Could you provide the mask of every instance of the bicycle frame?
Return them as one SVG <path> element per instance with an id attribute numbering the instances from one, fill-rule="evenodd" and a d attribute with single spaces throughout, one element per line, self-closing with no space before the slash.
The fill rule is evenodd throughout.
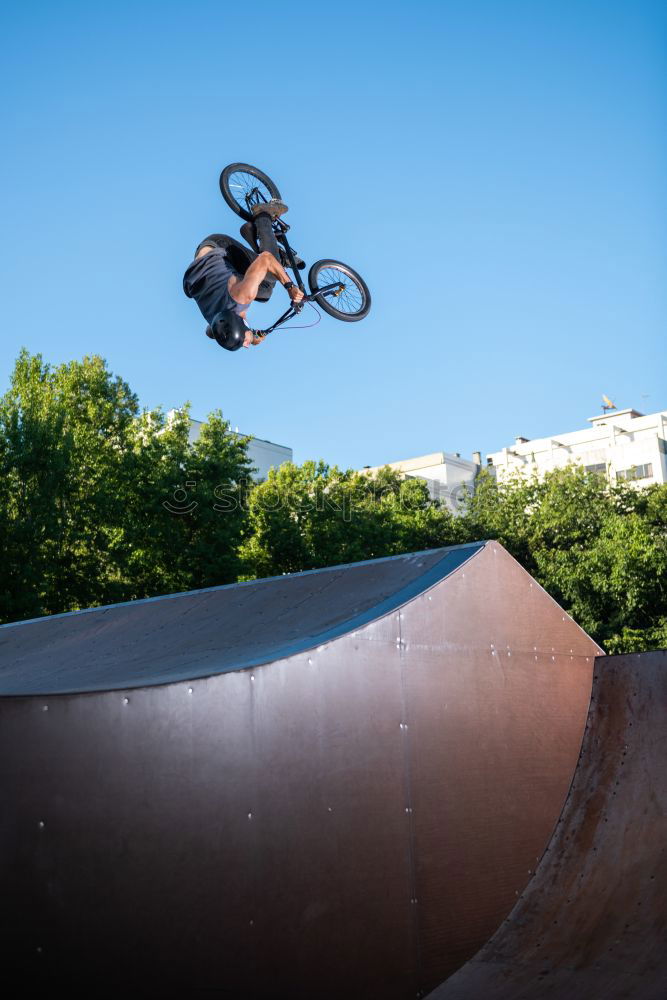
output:
<path id="1" fill-rule="evenodd" d="M 288 265 L 294 276 L 296 284 L 304 294 L 304 298 L 298 303 L 292 303 L 288 309 L 267 329 L 254 331 L 257 336 L 263 338 L 280 326 L 297 315 L 301 310 L 306 302 L 314 303 L 322 294 L 335 293 L 342 287 L 336 283 L 324 286 L 314 294 L 308 294 L 296 262 L 293 251 L 287 238 L 287 232 L 290 227 L 278 217 L 271 223 L 276 240 L 283 249 L 287 258 Z M 266 201 L 258 189 L 254 188 L 245 198 L 249 209 L 261 200 Z M 253 195 L 257 198 L 253 202 Z"/>
<path id="2" fill-rule="evenodd" d="M 315 304 L 318 297 L 323 294 L 329 292 L 333 292 L 341 287 L 338 283 L 334 283 L 320 288 L 315 295 L 304 294 L 303 299 L 297 303 L 292 303 L 288 309 L 268 328 L 264 330 L 254 330 L 255 335 L 263 338 L 280 326 L 300 313 L 306 301 Z M 303 284 L 299 279 L 298 284 L 302 291 L 306 291 Z M 298 272 L 295 276 L 300 279 Z M 295 266 L 292 270 L 297 271 Z"/>

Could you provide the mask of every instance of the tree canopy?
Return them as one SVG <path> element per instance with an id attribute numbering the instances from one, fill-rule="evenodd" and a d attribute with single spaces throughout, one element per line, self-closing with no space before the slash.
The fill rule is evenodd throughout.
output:
<path id="1" fill-rule="evenodd" d="M 266 481 L 255 486 L 249 495 L 249 534 L 241 549 L 247 577 L 265 576 L 392 555 L 453 544 L 456 532 L 453 515 L 431 502 L 425 481 L 416 479 L 403 480 L 399 474 L 386 467 L 375 477 L 350 470 L 344 471 L 321 462 L 307 461 L 301 467 L 288 462 L 271 471 Z"/>
<path id="2" fill-rule="evenodd" d="M 548 473 L 542 480 L 517 477 L 501 485 L 487 471 L 478 478 L 474 494 L 467 498 L 460 525 L 466 539 L 497 538 L 568 612 L 588 632 L 610 652 L 630 651 L 667 646 L 667 485 L 657 484 L 640 490 L 627 483 L 609 484 L 604 477 L 574 465 Z"/>
<path id="3" fill-rule="evenodd" d="M 168 420 L 160 410 L 141 412 L 136 397 L 123 380 L 111 374 L 102 358 L 91 357 L 54 367 L 23 351 L 16 363 L 9 389 L 0 400 L 0 548 L 4 569 L 0 599 L 0 617 L 8 621 L 236 580 L 241 567 L 238 550 L 246 519 L 245 507 L 238 501 L 225 517 L 216 517 L 214 491 L 223 482 L 232 497 L 237 497 L 251 472 L 245 440 L 231 433 L 220 412 L 211 415 L 194 445 L 189 442 L 188 406 Z M 188 491 L 194 499 L 182 502 Z"/>
<path id="4" fill-rule="evenodd" d="M 498 539 L 568 612 L 611 653 L 667 646 L 667 484 L 638 489 L 630 483 L 609 484 L 605 478 L 572 465 L 537 479 L 516 478 L 500 483 L 485 469 L 455 514 L 430 497 L 424 480 L 404 477 L 386 467 L 373 476 L 312 461 L 273 468 L 265 482 L 253 483 L 246 439 L 233 432 L 220 411 L 211 413 L 192 442 L 187 404 L 168 418 L 161 410 L 143 411 L 127 383 L 110 372 L 102 358 L 90 357 L 53 367 L 24 351 L 18 358 L 8 390 L 0 400 L 0 550 L 4 569 L 0 591 L 0 620 L 9 621 L 155 595 L 485 539 Z"/>

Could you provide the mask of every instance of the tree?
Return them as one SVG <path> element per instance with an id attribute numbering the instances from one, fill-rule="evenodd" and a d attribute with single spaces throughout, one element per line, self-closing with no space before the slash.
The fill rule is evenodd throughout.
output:
<path id="1" fill-rule="evenodd" d="M 197 442 L 191 443 L 188 405 L 168 420 L 160 409 L 142 412 L 128 385 L 95 356 L 53 367 L 23 351 L 17 360 L 8 391 L 0 400 L 0 550 L 4 571 L 0 588 L 0 618 L 5 621 L 283 573 L 496 537 L 575 619 L 612 653 L 667 645 L 667 484 L 640 490 L 630 483 L 608 484 L 605 478 L 573 465 L 539 479 L 519 477 L 500 483 L 485 470 L 455 517 L 429 496 L 426 483 L 385 468 L 374 476 L 313 462 L 272 469 L 266 482 L 253 486 L 246 439 L 235 435 L 218 410 L 202 425 Z"/>
<path id="2" fill-rule="evenodd" d="M 475 495 L 468 498 L 461 526 L 467 538 L 498 538 L 582 627 L 611 652 L 664 646 L 667 632 L 667 485 L 657 485 L 641 491 L 624 482 L 610 487 L 605 478 L 573 465 L 547 474 L 542 480 L 517 478 L 501 483 L 484 474 Z"/>
<path id="3" fill-rule="evenodd" d="M 292 572 L 324 566 L 379 557 L 450 544 L 456 538 L 452 515 L 431 500 L 425 482 L 416 479 L 406 480 L 387 467 L 375 477 L 310 461 L 300 466 L 288 463 L 270 471 L 268 479 L 254 488 L 249 495 L 249 534 L 241 550 L 247 578 Z"/>
<path id="4" fill-rule="evenodd" d="M 17 618 L 75 608 L 92 602 L 104 589 L 108 559 L 108 529 L 118 509 L 117 473 L 122 460 L 123 441 L 137 409 L 136 399 L 122 380 L 112 378 L 100 358 L 89 358 L 53 369 L 25 351 L 18 358 L 9 389 L 0 402 L 0 439 L 2 443 L 2 474 L 6 489 L 6 519 L 5 555 L 11 583 L 4 596 L 2 617 Z"/>
<path id="5" fill-rule="evenodd" d="M 9 389 L 0 402 L 0 549 L 5 569 L 0 596 L 0 616 L 7 621 L 236 580 L 240 567 L 238 551 L 247 515 L 240 494 L 251 470 L 245 440 L 232 433 L 220 413 L 212 414 L 194 445 L 190 444 L 187 406 L 169 422 L 159 410 L 141 413 L 136 398 L 125 382 L 108 371 L 104 360 L 94 356 L 53 368 L 24 351 L 17 361 Z M 237 501 L 232 511 L 215 509 L 215 492 L 221 487 Z M 199 492 L 194 507 L 173 498 L 194 489 Z"/>

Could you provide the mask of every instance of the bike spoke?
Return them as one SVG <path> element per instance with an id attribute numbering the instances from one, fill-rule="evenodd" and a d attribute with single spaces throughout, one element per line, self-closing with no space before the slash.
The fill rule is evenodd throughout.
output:
<path id="1" fill-rule="evenodd" d="M 337 293 L 333 291 L 325 293 L 327 298 L 339 312 L 354 315 L 362 310 L 364 302 L 364 296 L 362 290 L 352 278 L 351 276 L 341 269 L 333 267 L 325 267 L 318 273 L 317 280 L 319 288 L 334 284 L 342 286 L 341 290 Z"/>
<path id="2" fill-rule="evenodd" d="M 268 188 L 257 177 L 244 171 L 236 171 L 229 176 L 228 185 L 230 191 L 240 207 L 246 212 L 248 209 L 248 196 L 256 189 L 260 196 L 259 200 L 270 201 L 272 196 Z"/>

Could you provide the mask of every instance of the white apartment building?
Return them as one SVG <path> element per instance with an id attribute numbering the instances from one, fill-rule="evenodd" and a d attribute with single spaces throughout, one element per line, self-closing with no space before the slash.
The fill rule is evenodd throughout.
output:
<path id="1" fill-rule="evenodd" d="M 613 482 L 623 480 L 635 482 L 639 486 L 667 482 L 667 410 L 644 416 L 635 409 L 613 410 L 588 419 L 589 427 L 540 439 L 516 438 L 514 445 L 487 455 L 487 463 L 495 470 L 498 480 L 502 481 L 517 472 L 527 475 L 537 473 L 539 477 L 548 471 L 574 463 L 582 464 L 586 469 L 604 474 Z"/>
<path id="2" fill-rule="evenodd" d="M 481 456 L 479 452 L 474 453 L 472 460 L 465 459 L 458 453 L 437 452 L 418 457 L 387 463 L 383 466 L 373 467 L 366 467 L 360 471 L 372 476 L 385 466 L 402 473 L 407 478 L 420 478 L 426 481 L 431 498 L 443 501 L 446 506 L 454 512 L 458 510 L 461 498 L 466 490 L 473 492 L 475 479 L 481 467 Z"/>
<path id="3" fill-rule="evenodd" d="M 293 450 L 289 447 L 276 444 L 272 442 L 251 437 L 247 447 L 247 451 L 250 462 L 256 469 L 252 478 L 258 482 L 266 479 L 270 468 L 275 467 L 277 468 L 284 463 L 293 461 Z M 189 439 L 192 444 L 198 438 L 203 421 L 196 420 L 191 418 L 190 423 Z M 234 432 L 241 437 L 246 437 L 236 427 Z M 172 415 L 175 411 L 170 411 L 168 416 Z"/>

